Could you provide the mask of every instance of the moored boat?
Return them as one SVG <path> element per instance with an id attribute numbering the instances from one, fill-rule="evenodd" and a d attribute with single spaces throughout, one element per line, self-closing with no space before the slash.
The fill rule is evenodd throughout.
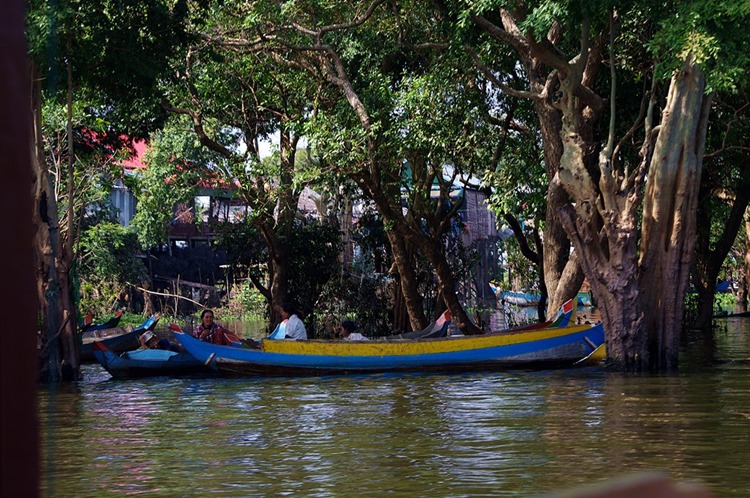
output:
<path id="1" fill-rule="evenodd" d="M 104 369 L 115 379 L 128 379 L 152 376 L 168 376 L 206 374 L 212 374 L 212 370 L 208 368 L 187 352 L 177 352 L 159 349 L 138 349 L 118 354 L 111 350 L 101 341 L 95 341 L 92 346 L 94 356 Z"/>
<path id="2" fill-rule="evenodd" d="M 452 371 L 569 366 L 586 357 L 605 341 L 602 325 L 579 325 L 470 336 L 454 336 L 435 338 L 374 340 L 363 342 L 320 340 L 283 340 L 262 339 L 259 349 L 221 346 L 200 341 L 170 324 L 176 338 L 188 352 L 201 362 L 224 374 L 255 375 L 338 374 L 401 371 Z"/>
<path id="3" fill-rule="evenodd" d="M 139 347 L 139 339 L 140 335 L 149 330 L 153 330 L 159 321 L 159 313 L 151 316 L 138 326 L 130 330 L 119 328 L 103 330 L 104 331 L 88 331 L 83 334 L 80 352 L 80 358 L 81 362 L 92 362 L 96 361 L 92 350 L 93 343 L 98 341 L 102 343 L 109 349 L 117 353 L 133 350 Z"/>
<path id="4" fill-rule="evenodd" d="M 121 310 L 118 310 L 113 317 L 106 321 L 100 324 L 93 323 L 93 317 L 87 314 L 85 322 L 81 327 L 80 331 L 83 333 L 112 329 L 118 327 L 121 318 L 123 313 Z"/>

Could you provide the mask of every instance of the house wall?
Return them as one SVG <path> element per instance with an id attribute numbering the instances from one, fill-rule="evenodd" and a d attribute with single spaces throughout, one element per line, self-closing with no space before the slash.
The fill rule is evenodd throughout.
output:
<path id="1" fill-rule="evenodd" d="M 110 199 L 112 204 L 118 211 L 118 220 L 120 224 L 127 227 L 131 223 L 136 211 L 136 200 L 132 193 L 118 179 L 110 193 Z"/>

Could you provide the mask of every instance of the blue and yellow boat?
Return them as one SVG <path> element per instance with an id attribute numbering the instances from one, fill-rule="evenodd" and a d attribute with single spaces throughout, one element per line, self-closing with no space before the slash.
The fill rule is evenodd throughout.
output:
<path id="1" fill-rule="evenodd" d="M 202 363 L 224 374 L 243 375 L 262 375 L 337 374 L 391 372 L 437 372 L 521 368 L 543 368 L 572 366 L 586 357 L 604 343 L 603 325 L 579 325 L 468 336 L 453 336 L 434 338 L 372 340 L 360 342 L 336 340 L 316 340 L 262 339 L 258 348 L 217 345 L 201 341 L 179 330 L 178 326 L 170 325 L 177 339 L 187 351 Z"/>

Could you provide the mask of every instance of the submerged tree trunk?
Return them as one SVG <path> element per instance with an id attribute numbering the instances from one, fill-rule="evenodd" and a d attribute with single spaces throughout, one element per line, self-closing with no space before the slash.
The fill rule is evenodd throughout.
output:
<path id="1" fill-rule="evenodd" d="M 680 333 L 682 329 L 683 310 L 696 236 L 696 213 L 711 96 L 705 94 L 705 82 L 703 72 L 697 64 L 689 59 L 672 80 L 650 168 L 643 214 L 639 267 L 640 306 L 644 317 L 642 334 L 647 336 L 647 348 L 640 357 L 618 359 L 628 364 L 634 361 L 642 367 L 653 369 L 677 368 Z"/>
<path id="2" fill-rule="evenodd" d="M 597 300 L 605 330 L 608 362 L 611 367 L 633 371 L 673 369 L 677 367 L 679 339 L 685 298 L 696 233 L 695 218 L 710 97 L 705 95 L 703 74 L 698 66 L 689 61 L 673 77 L 657 137 L 651 154 L 651 128 L 647 124 L 642 167 L 648 167 L 639 250 L 636 246 L 639 197 L 643 175 L 633 175 L 626 183 L 613 169 L 606 148 L 600 156 L 601 177 L 598 191 L 588 175 L 582 174 L 582 143 L 576 135 L 572 120 L 568 121 L 564 141 L 566 149 L 559 177 L 575 200 L 575 209 L 570 205 L 562 209 L 566 227 L 581 257 L 583 266 Z"/>
<path id="3" fill-rule="evenodd" d="M 746 311 L 748 308 L 748 300 L 750 292 L 750 218 L 746 218 L 745 225 L 745 242 L 744 265 L 744 279 L 741 285 L 740 297 L 738 295 L 738 311 Z"/>
<path id="4" fill-rule="evenodd" d="M 62 244 L 58 216 L 57 203 L 53 181 L 49 173 L 45 156 L 41 122 L 41 78 L 37 71 L 32 71 L 32 112 L 34 139 L 32 159 L 34 170 L 34 208 L 32 216 L 36 230 L 34 238 L 34 249 L 37 272 L 37 286 L 40 309 L 41 336 L 40 347 L 40 379 L 47 382 L 56 382 L 79 379 L 79 359 L 76 315 L 72 302 L 69 276 L 70 262 Z"/>

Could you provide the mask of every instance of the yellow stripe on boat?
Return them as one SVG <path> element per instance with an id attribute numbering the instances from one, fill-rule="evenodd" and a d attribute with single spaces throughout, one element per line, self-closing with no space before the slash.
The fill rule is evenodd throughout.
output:
<path id="1" fill-rule="evenodd" d="M 418 340 L 373 340 L 360 342 L 348 341 L 306 340 L 301 341 L 289 340 L 262 340 L 262 351 L 284 354 L 322 356 L 376 356 L 412 355 L 446 353 L 520 344 L 560 337 L 590 329 L 591 325 L 585 324 L 565 327 L 539 330 L 480 335 Z"/>

